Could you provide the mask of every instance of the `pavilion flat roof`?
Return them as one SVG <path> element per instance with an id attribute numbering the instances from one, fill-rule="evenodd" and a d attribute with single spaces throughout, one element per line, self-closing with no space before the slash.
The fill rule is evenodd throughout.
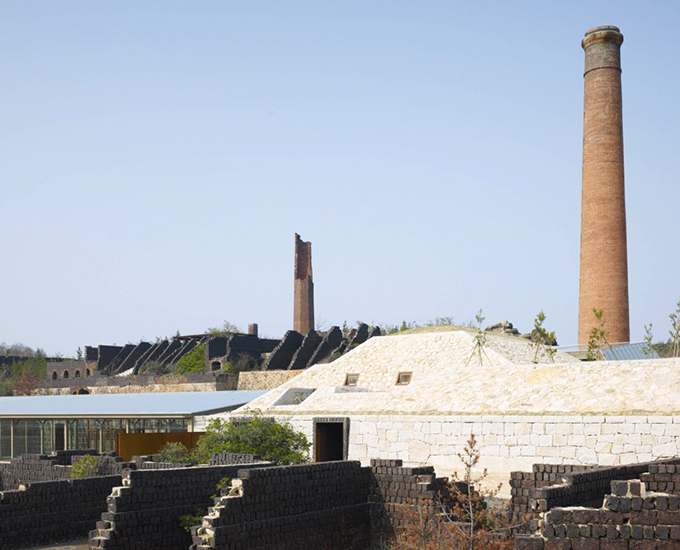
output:
<path id="1" fill-rule="evenodd" d="M 228 411 L 242 406 L 266 393 L 265 391 L 212 391 L 208 392 L 149 393 L 68 395 L 52 396 L 24 396 L 0 397 L 0 418 L 178 418 L 182 418 Z"/>

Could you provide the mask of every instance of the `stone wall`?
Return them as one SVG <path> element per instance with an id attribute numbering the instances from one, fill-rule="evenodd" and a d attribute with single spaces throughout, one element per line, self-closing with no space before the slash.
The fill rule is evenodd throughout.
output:
<path id="1" fill-rule="evenodd" d="M 192 548 L 196 550 L 235 550 L 276 549 L 295 550 L 303 548 L 333 550 L 368 550 L 370 543 L 370 510 L 368 499 L 371 483 L 370 469 L 361 467 L 358 462 L 339 461 L 295 466 L 285 466 L 262 469 L 242 470 L 232 489 L 224 491 L 197 532 L 197 543 Z"/>
<path id="2" fill-rule="evenodd" d="M 348 459 L 361 461 L 367 465 L 371 458 L 379 457 L 402 460 L 415 465 L 433 465 L 438 476 L 446 476 L 461 468 L 456 456 L 462 449 L 471 433 L 475 434 L 481 455 L 481 467 L 489 470 L 489 485 L 503 483 L 500 498 L 511 498 L 508 482 L 511 471 L 529 471 L 534 463 L 612 466 L 654 461 L 680 455 L 680 416 L 603 416 L 599 415 L 567 416 L 499 415 L 374 414 L 333 415 L 350 419 Z M 313 418 L 329 415 L 325 412 L 318 415 L 307 414 L 291 415 L 276 414 L 276 418 L 290 423 L 294 428 L 303 432 L 311 442 L 314 435 Z M 347 400 L 354 396 L 347 392 Z"/>
<path id="3" fill-rule="evenodd" d="M 84 538 L 93 527 L 106 507 L 107 498 L 113 487 L 121 483 L 121 476 L 107 476 L 73 480 L 47 481 L 31 483 L 22 490 L 11 490 L 0 492 L 0 547 L 4 550 L 42 545 L 58 541 Z"/>
<path id="4" fill-rule="evenodd" d="M 224 477 L 235 478 L 238 471 L 256 467 L 252 465 L 230 465 L 226 466 L 206 466 L 166 469 L 130 470 L 123 476 L 122 486 L 114 488 L 109 498 L 107 511 L 101 514 L 101 520 L 97 525 L 97 529 L 91 532 L 89 544 L 91 549 L 122 550 L 186 550 L 191 543 L 191 535 L 180 526 L 180 516 L 196 514 L 198 510 L 205 511 L 213 495 L 218 493 L 217 485 Z"/>
<path id="5" fill-rule="evenodd" d="M 275 388 L 290 379 L 300 374 L 301 370 L 274 370 L 270 371 L 246 371 L 238 373 L 238 383 L 237 390 L 267 390 Z"/>
<path id="6" fill-rule="evenodd" d="M 605 497 L 603 507 L 596 509 L 576 507 L 570 508 L 555 508 L 547 513 L 541 527 L 541 533 L 536 535 L 517 536 L 515 540 L 515 550 L 677 550 L 680 546 L 680 496 L 648 492 L 642 482 L 635 481 L 615 481 L 611 483 L 611 493 Z"/>

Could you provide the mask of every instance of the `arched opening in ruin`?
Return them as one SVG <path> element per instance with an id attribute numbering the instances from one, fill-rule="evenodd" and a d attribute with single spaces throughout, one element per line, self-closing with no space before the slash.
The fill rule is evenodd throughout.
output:
<path id="1" fill-rule="evenodd" d="M 52 380 L 57 380 L 58 378 L 58 373 L 55 371 L 53 371 L 52 376 Z"/>
<path id="2" fill-rule="evenodd" d="M 63 377 L 64 379 L 68 379 L 69 377 L 69 373 L 66 369 L 63 373 Z"/>
<path id="3" fill-rule="evenodd" d="M 83 395 L 91 393 L 87 390 L 88 389 L 82 388 L 78 390 L 77 394 L 79 395 Z"/>
<path id="4" fill-rule="evenodd" d="M 89 369 L 86 369 L 86 377 L 88 377 L 92 374 L 91 373 Z"/>
<path id="5" fill-rule="evenodd" d="M 74 377 L 77 378 L 81 377 L 80 371 L 76 369 Z"/>
<path id="6" fill-rule="evenodd" d="M 221 368 L 221 363 L 218 361 L 213 361 L 211 364 L 211 369 L 214 371 L 220 370 Z"/>

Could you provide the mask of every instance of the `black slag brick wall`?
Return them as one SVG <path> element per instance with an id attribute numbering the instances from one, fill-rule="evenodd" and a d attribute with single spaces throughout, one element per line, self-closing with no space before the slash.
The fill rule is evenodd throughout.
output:
<path id="1" fill-rule="evenodd" d="M 107 498 L 113 487 L 121 484 L 121 475 L 69 480 L 36 482 L 26 486 L 25 490 L 13 490 L 0 492 L 0 547 L 4 550 L 27 547 L 86 537 L 88 533 L 95 525 L 107 505 Z"/>

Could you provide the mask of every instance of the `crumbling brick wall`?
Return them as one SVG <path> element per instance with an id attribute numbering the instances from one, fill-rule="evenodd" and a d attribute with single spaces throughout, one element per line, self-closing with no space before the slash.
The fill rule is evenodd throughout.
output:
<path id="1" fill-rule="evenodd" d="M 24 490 L 11 490 L 0 492 L 0 547 L 4 550 L 22 548 L 85 537 L 94 526 L 106 507 L 107 498 L 113 487 L 121 483 L 121 476 L 106 476 L 84 479 L 34 482 L 26 486 Z"/>
<path id="2" fill-rule="evenodd" d="M 210 505 L 210 498 L 218 493 L 217 484 L 225 477 L 234 478 L 239 470 L 251 468 L 256 465 L 230 465 L 226 466 L 204 466 L 170 469 L 151 469 L 131 470 L 123 477 L 122 486 L 114 488 L 108 499 L 108 509 L 101 514 L 101 521 L 97 523 L 97 529 L 90 533 L 90 548 L 112 550 L 186 550 L 191 543 L 191 536 L 180 526 L 180 516 L 194 514 Z"/>
<path id="3" fill-rule="evenodd" d="M 530 535 L 518 535 L 515 540 L 515 550 L 677 550 L 680 546 L 680 496 L 657 493 L 648 493 L 643 483 L 638 480 L 626 481 L 612 481 L 611 494 L 607 495 L 601 508 L 595 509 L 576 507 L 554 508 L 545 515 L 540 534 Z"/>
<path id="4" fill-rule="evenodd" d="M 223 491 L 210 515 L 204 518 L 203 526 L 197 532 L 198 543 L 193 546 L 193 550 L 244 550 L 267 549 L 294 550 L 304 548 L 334 550 L 368 550 L 370 543 L 370 506 L 368 500 L 371 482 L 371 471 L 352 460 L 246 470 L 240 471 L 236 484 L 239 488 Z"/>
<path id="5" fill-rule="evenodd" d="M 536 464 L 531 473 L 512 472 L 510 483 L 512 489 L 511 506 L 511 514 L 514 521 L 524 518 L 529 520 L 527 526 L 529 530 L 534 530 L 542 514 L 556 507 L 577 506 L 598 508 L 608 492 L 612 481 L 639 478 L 653 468 L 657 471 L 660 466 L 680 465 L 680 459 L 670 459 L 665 461 L 640 463 L 613 467 L 593 467 Z"/>
<path id="6" fill-rule="evenodd" d="M 680 462 L 674 462 L 667 461 L 663 463 L 651 464 L 647 473 L 641 474 L 640 478 L 645 484 L 648 491 L 661 492 L 676 495 L 680 495 Z"/>
<path id="7" fill-rule="evenodd" d="M 24 454 L 17 458 L 11 459 L 9 463 L 0 465 L 0 478 L 2 482 L 2 489 L 18 489 L 21 484 L 43 481 L 49 481 L 69 479 L 72 466 L 87 454 L 98 455 L 94 449 L 84 450 L 62 450 L 49 455 L 43 454 Z M 99 455 L 100 460 L 99 468 L 101 475 L 120 475 L 124 469 L 135 468 L 134 464 L 123 462 L 122 458 L 108 455 Z"/>
<path id="8" fill-rule="evenodd" d="M 434 506 L 441 501 L 445 501 L 448 495 L 447 487 L 443 478 L 436 478 L 433 466 L 419 467 L 404 467 L 402 460 L 371 459 L 372 482 L 369 499 L 371 503 L 371 529 L 372 547 L 383 547 L 389 544 L 405 525 L 405 513 L 411 506 Z"/>

